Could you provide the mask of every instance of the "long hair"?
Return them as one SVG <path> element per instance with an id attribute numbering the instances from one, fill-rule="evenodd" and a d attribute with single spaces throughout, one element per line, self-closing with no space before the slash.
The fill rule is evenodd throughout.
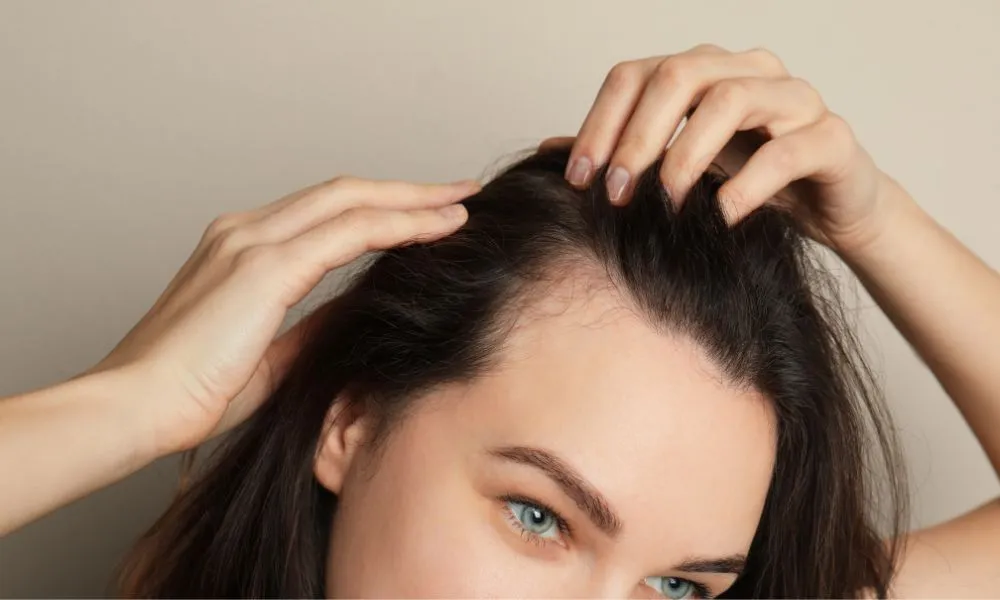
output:
<path id="1" fill-rule="evenodd" d="M 631 204 L 617 208 L 608 202 L 602 169 L 588 190 L 576 190 L 563 180 L 568 151 L 552 150 L 529 155 L 501 172 L 465 203 L 470 219 L 458 232 L 433 243 L 395 248 L 382 254 L 353 278 L 346 290 L 318 309 L 303 349 L 280 384 L 253 417 L 229 435 L 197 477 L 141 539 L 125 562 L 120 583 L 124 595 L 150 597 L 321 597 L 324 591 L 326 555 L 337 498 L 318 484 L 312 470 L 327 414 L 334 402 L 363 402 L 387 436 L 413 399 L 443 383 L 474 378 L 492 367 L 519 300 L 529 297 L 570 263 L 597 266 L 653 326 L 680 332 L 699 342 L 732 380 L 757 387 L 774 406 L 778 427 L 776 462 L 761 519 L 750 548 L 746 569 L 726 595 L 737 597 L 838 597 L 888 593 L 897 554 L 895 541 L 906 522 L 906 488 L 897 444 L 875 382 L 837 295 L 835 281 L 820 265 L 809 243 L 784 211 L 766 206 L 729 229 L 716 199 L 723 176 L 703 175 L 680 209 L 674 209 L 657 177 L 662 157 L 639 177 Z"/>

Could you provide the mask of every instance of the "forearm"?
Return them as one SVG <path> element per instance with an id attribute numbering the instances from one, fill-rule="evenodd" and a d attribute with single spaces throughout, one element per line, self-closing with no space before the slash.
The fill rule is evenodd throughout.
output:
<path id="1" fill-rule="evenodd" d="M 4 481 L 4 492 L 0 496 L 0 537 L 17 528 L 89 493 L 125 477 L 157 458 L 133 416 L 136 405 L 143 398 L 131 397 L 132 389 L 124 375 L 110 372 L 89 375 L 34 392 L 0 400 L 0 481 Z"/>
<path id="2" fill-rule="evenodd" d="M 891 320 L 927 364 L 960 410 L 987 453 L 995 470 L 1000 474 L 1000 276 L 917 206 L 900 186 L 890 181 L 887 191 L 892 211 L 880 233 L 869 242 L 852 250 L 841 251 L 842 256 Z"/>

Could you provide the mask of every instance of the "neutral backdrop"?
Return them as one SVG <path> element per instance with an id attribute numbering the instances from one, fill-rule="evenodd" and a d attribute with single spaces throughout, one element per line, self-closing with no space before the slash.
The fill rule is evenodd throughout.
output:
<path id="1" fill-rule="evenodd" d="M 994 267 L 1000 266 L 1000 110 L 1000 1 L 789 1 L 700 2 L 582 1 L 125 2 L 0 0 L 0 397 L 68 378 L 101 358 L 150 306 L 216 214 L 261 205 L 293 189 L 343 173 L 431 181 L 472 177 L 546 136 L 575 132 L 607 70 L 619 60 L 680 51 L 703 41 L 737 50 L 763 45 L 781 55 L 791 70 L 819 87 L 832 109 L 846 116 L 882 167 L 900 180 L 930 212 Z M 165 459 L 130 478 L 0 540 L 0 597 L 104 594 L 113 566 L 137 534 L 164 508 L 176 483 L 177 459 Z M 860 308 L 871 355 L 882 373 L 911 466 L 917 526 L 957 514 L 1000 492 L 981 450 L 939 386 L 883 316 L 862 297 Z M 0 481 L 1 490 L 31 482 Z"/>

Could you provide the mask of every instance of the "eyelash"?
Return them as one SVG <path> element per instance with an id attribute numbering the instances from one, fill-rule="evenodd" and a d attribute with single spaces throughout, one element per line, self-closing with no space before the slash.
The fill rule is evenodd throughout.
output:
<path id="1" fill-rule="evenodd" d="M 672 579 L 675 579 L 689 583 L 694 590 L 695 594 L 692 598 L 707 600 L 715 598 L 711 593 L 706 586 L 698 582 L 692 580 L 675 577 Z"/>
<path id="2" fill-rule="evenodd" d="M 514 495 L 506 495 L 499 498 L 503 505 L 505 516 L 508 520 L 521 534 L 524 540 L 542 546 L 554 543 L 561 545 L 558 541 L 545 539 L 525 527 L 506 503 L 519 503 L 538 508 L 548 513 L 555 519 L 560 533 L 564 538 L 572 536 L 572 530 L 568 523 L 558 512 L 542 502 L 522 496 Z"/>
<path id="3" fill-rule="evenodd" d="M 553 543 L 563 545 L 558 542 L 545 539 L 527 529 L 509 507 L 506 503 L 519 503 L 537 508 L 548 513 L 556 520 L 557 526 L 562 536 L 571 538 L 572 532 L 570 525 L 556 510 L 541 502 L 527 497 L 509 494 L 498 498 L 503 504 L 505 516 L 512 525 L 518 530 L 525 541 L 541 546 Z M 697 598 L 706 599 L 713 598 L 706 586 L 696 581 L 680 578 L 674 578 L 691 584 L 695 592 Z"/>

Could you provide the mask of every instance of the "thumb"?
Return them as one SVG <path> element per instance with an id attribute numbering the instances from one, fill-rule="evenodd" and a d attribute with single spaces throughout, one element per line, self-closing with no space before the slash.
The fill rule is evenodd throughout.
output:
<path id="1" fill-rule="evenodd" d="M 301 320 L 284 333 L 275 338 L 265 352 L 256 370 L 247 384 L 231 402 L 219 423 L 212 432 L 210 437 L 214 437 L 228 431 L 248 418 L 277 388 L 301 350 L 311 327 L 318 321 L 316 312 Z"/>

